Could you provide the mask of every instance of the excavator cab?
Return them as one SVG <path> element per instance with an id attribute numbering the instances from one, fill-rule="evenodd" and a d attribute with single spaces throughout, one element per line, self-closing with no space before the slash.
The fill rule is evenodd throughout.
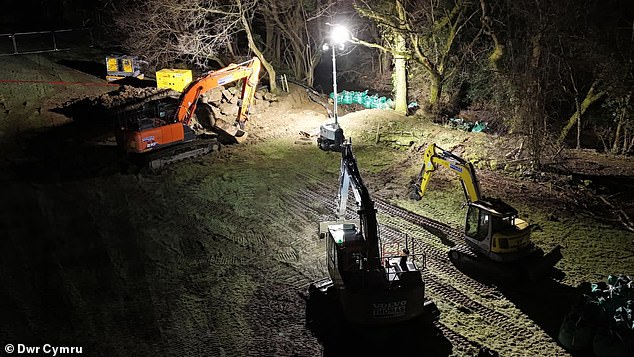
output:
<path id="1" fill-rule="evenodd" d="M 523 251 L 528 248 L 530 251 L 534 250 L 530 241 L 530 232 L 531 230 L 526 222 L 518 217 L 517 210 L 500 200 L 487 199 L 469 203 L 466 215 L 465 224 L 465 238 L 468 244 L 477 250 L 483 252 L 489 252 L 493 253 L 488 255 L 489 258 L 496 261 L 505 261 L 505 254 Z"/>

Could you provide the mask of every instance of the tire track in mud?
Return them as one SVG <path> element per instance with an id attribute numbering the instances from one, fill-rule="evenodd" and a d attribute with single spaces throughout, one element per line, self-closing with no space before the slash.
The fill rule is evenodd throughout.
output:
<path id="1" fill-rule="evenodd" d="M 378 210 L 391 216 L 400 218 L 401 219 L 412 224 L 413 226 L 426 231 L 432 234 L 442 234 L 444 239 L 448 240 L 450 245 L 457 245 L 462 243 L 462 232 L 447 225 L 429 218 L 421 216 L 405 209 L 388 203 L 384 200 L 379 198 L 375 200 L 375 205 Z M 412 231 L 412 226 L 407 229 Z"/>
<path id="2" fill-rule="evenodd" d="M 246 268 L 247 274 L 253 276 L 258 287 L 248 301 L 243 314 L 236 310 L 243 318 L 238 320 L 222 318 L 223 327 L 214 323 L 213 314 L 202 318 L 203 322 L 195 324 L 201 329 L 178 330 L 183 327 L 179 319 L 174 319 L 173 315 L 160 318 L 163 335 L 172 346 L 168 349 L 175 353 L 196 350 L 202 355 L 222 355 L 233 354 L 249 356 L 278 355 L 280 351 L 288 351 L 280 355 L 291 355 L 293 350 L 309 351 L 303 355 L 311 355 L 320 348 L 315 339 L 306 332 L 303 310 L 304 304 L 298 293 L 308 289 L 311 279 L 296 267 L 302 258 L 297 248 L 306 245 L 297 230 L 279 223 L 279 215 L 291 217 L 300 225 L 310 223 L 309 218 L 293 207 L 285 207 L 283 202 L 269 216 L 241 217 L 246 212 L 234 212 L 232 204 L 221 205 L 222 198 L 205 196 L 212 186 L 219 185 L 243 202 L 254 200 L 258 188 L 238 173 L 232 172 L 215 183 L 201 172 L 193 171 L 188 178 L 179 177 L 177 182 L 164 182 L 160 178 L 150 177 L 144 178 L 140 185 L 144 192 L 161 192 L 154 197 L 167 208 L 158 215 L 153 216 L 152 221 L 173 221 L 177 230 L 190 233 L 175 240 L 173 244 L 167 241 L 168 254 L 177 260 L 170 266 L 173 270 L 160 269 L 167 291 L 158 292 L 158 307 L 165 304 L 159 301 L 180 301 L 161 308 L 176 311 L 182 316 L 192 316 L 195 311 L 205 310 L 227 315 L 218 309 L 228 301 L 210 302 L 209 285 L 214 279 L 208 277 L 208 273 L 220 267 L 225 270 L 232 266 Z M 187 254 L 184 248 L 195 243 L 196 236 L 214 236 L 212 240 L 204 239 L 203 250 L 193 255 Z M 237 245 L 242 253 L 232 254 L 235 248 L 214 249 L 213 246 L 224 242 Z M 170 206 L 179 202 L 184 206 L 173 213 L 178 217 L 175 221 L 169 217 Z M 228 230 L 221 227 L 238 220 L 243 223 Z M 241 347 L 234 340 L 240 336 L 250 343 Z M 293 238 L 281 245 L 280 237 Z M 281 334 L 288 336 L 304 336 L 297 340 L 289 337 L 283 338 Z M 231 338 L 231 331 L 244 331 Z M 195 207 L 213 207 L 196 212 Z M 183 273 L 174 274 L 174 266 Z M 248 321 L 249 328 L 245 330 L 244 321 Z"/>
<path id="3" fill-rule="evenodd" d="M 191 354 L 200 355 L 246 355 L 250 351 L 241 340 L 248 340 L 249 332 L 244 329 L 244 315 L 236 317 L 240 310 L 229 308 L 234 304 L 233 300 L 221 299 L 224 295 L 241 297 L 242 284 L 231 282 L 235 277 L 245 279 L 231 272 L 235 268 L 256 265 L 249 253 L 249 246 L 239 244 L 241 239 L 234 239 L 212 232 L 208 228 L 199 224 L 188 228 L 213 237 L 211 244 L 219 244 L 223 248 L 218 250 L 204 246 L 202 250 L 191 254 L 187 254 L 186 243 L 192 241 L 183 236 L 183 242 L 176 246 L 178 250 L 177 262 L 170 265 L 178 271 L 162 278 L 162 286 L 158 293 L 159 299 L 158 306 L 168 304 L 157 311 L 169 311 L 169 314 L 161 314 L 160 321 L 161 329 L 169 350 L 175 355 Z M 230 292 L 209 288 L 220 285 Z M 194 237 L 198 234 L 194 233 L 189 237 Z"/>
<path id="4" fill-rule="evenodd" d="M 296 198 L 289 200 L 292 204 L 286 204 L 288 199 L 294 197 L 289 195 L 282 195 L 279 199 L 281 212 L 271 211 L 265 212 L 261 217 L 242 217 L 244 224 L 239 231 L 229 237 L 222 237 L 244 248 L 252 250 L 254 254 L 263 253 L 267 255 L 272 251 L 271 257 L 279 263 L 271 272 L 274 280 L 294 291 L 307 288 L 312 280 L 302 274 L 302 279 L 297 279 L 298 270 L 291 266 L 301 260 L 300 252 L 293 245 L 304 246 L 297 231 L 284 224 L 279 224 L 280 214 L 299 224 L 314 224 L 314 220 L 306 215 L 302 209 L 297 208 L 301 202 Z M 235 170 L 222 177 L 222 181 L 229 181 L 239 183 L 239 191 L 235 191 L 237 198 L 244 201 L 254 201 L 257 196 L 257 187 L 248 184 L 252 178 L 252 173 L 248 171 Z M 204 185 L 208 183 L 209 178 L 196 175 L 188 179 L 181 181 L 177 187 L 177 193 L 183 197 L 188 197 L 199 200 L 205 199 L 201 196 Z M 226 222 L 231 222 L 237 217 L 236 213 L 227 207 L 217 206 L 210 210 L 214 219 Z M 278 242 L 271 241 L 271 237 L 276 236 L 275 232 L 284 232 L 286 237 L 294 237 L 290 241 Z M 254 247 L 261 247 L 260 251 Z M 220 259 L 217 263 L 224 263 Z M 259 229 L 264 226 L 267 229 Z M 278 244 L 282 243 L 282 249 Z"/>
<path id="5" fill-rule="evenodd" d="M 306 266 L 305 257 L 320 255 L 316 250 L 310 248 L 309 237 L 303 236 L 298 227 L 314 224 L 312 211 L 302 210 L 303 205 L 295 196 L 280 194 L 278 207 L 262 213 L 262 221 L 266 223 L 267 234 L 261 233 L 262 242 L 271 248 L 270 256 L 276 263 L 261 267 L 259 273 L 262 277 L 261 288 L 256 291 L 253 301 L 259 301 L 249 305 L 248 309 L 251 323 L 256 333 L 252 338 L 253 349 L 249 351 L 248 356 L 277 355 L 321 355 L 321 346 L 306 328 L 305 313 L 305 293 L 313 279 L 302 267 Z"/>
<path id="6" fill-rule="evenodd" d="M 533 332 L 512 322 L 514 320 L 507 316 L 489 308 L 465 295 L 457 289 L 450 285 L 445 284 L 434 274 L 427 271 L 423 271 L 423 278 L 427 287 L 440 296 L 453 304 L 460 309 L 467 309 L 480 315 L 485 321 L 502 329 L 507 333 L 516 336 L 524 336 L 527 338 L 533 337 Z"/>
<path id="7" fill-rule="evenodd" d="M 452 344 L 452 350 L 453 354 L 456 354 L 457 350 L 464 353 L 460 355 L 474 356 L 477 355 L 478 351 L 483 347 L 480 343 L 473 341 L 466 337 L 456 332 L 441 322 L 439 321 L 434 324 Z"/>
<path id="8" fill-rule="evenodd" d="M 300 252 L 292 244 L 302 246 L 303 241 L 298 243 L 298 232 L 283 224 L 279 224 L 279 214 L 302 223 L 312 223 L 311 220 L 291 205 L 284 207 L 280 205 L 282 212 L 269 211 L 260 217 L 246 217 L 240 218 L 244 223 L 240 229 L 229 237 L 222 236 L 226 239 L 250 251 L 254 254 L 266 255 L 271 257 L 280 264 L 275 264 L 271 274 L 273 280 L 293 291 L 306 288 L 310 283 L 310 279 L 304 276 L 302 280 L 297 278 L 299 271 L 291 266 L 301 260 Z M 253 185 L 248 185 L 251 172 L 233 171 L 223 181 L 240 182 L 240 190 L 236 193 L 240 200 L 252 201 L 256 198 L 257 188 Z M 195 199 L 202 199 L 199 194 L 203 191 L 200 187 L 202 182 L 195 177 L 184 181 L 185 187 L 181 187 L 178 194 Z M 217 206 L 212 209 L 213 218 L 225 222 L 233 222 L 238 215 L 227 207 Z M 284 232 L 286 237 L 295 237 L 291 240 L 282 242 L 272 241 L 278 232 Z M 198 188 L 191 191 L 190 187 L 198 184 Z M 287 202 L 283 197 L 279 203 Z M 203 178 L 202 183 L 206 183 Z M 253 261 L 258 259 L 248 259 Z"/>

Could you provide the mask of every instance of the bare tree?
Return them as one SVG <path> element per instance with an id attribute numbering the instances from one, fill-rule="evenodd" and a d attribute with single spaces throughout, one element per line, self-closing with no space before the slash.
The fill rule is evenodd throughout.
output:
<path id="1" fill-rule="evenodd" d="M 146 0 L 133 7 L 126 7 L 126 11 L 119 14 L 116 23 L 120 29 L 129 35 L 123 46 L 135 54 L 144 55 L 152 63 L 159 66 L 171 64 L 178 60 L 185 60 L 203 68 L 208 67 L 208 61 L 212 60 L 224 66 L 222 56 L 234 51 L 233 44 L 240 33 L 244 33 L 248 41 L 248 47 L 261 61 L 269 76 L 271 90 L 275 92 L 275 69 L 265 57 L 255 42 L 251 26 L 251 22 L 258 4 L 257 0 Z"/>
<path id="2" fill-rule="evenodd" d="M 431 81 L 430 86 L 429 103 L 432 107 L 437 105 L 442 93 L 443 84 L 447 75 L 460 64 L 453 61 L 457 56 L 453 55 L 458 43 L 459 36 L 465 27 L 472 26 L 470 22 L 472 18 L 479 11 L 470 0 L 457 0 L 450 6 L 446 6 L 445 2 L 438 0 L 390 0 L 382 1 L 378 6 L 374 1 L 371 5 L 368 1 L 359 0 L 355 2 L 355 8 L 360 15 L 373 21 L 381 31 L 383 43 L 369 43 L 359 40 L 360 44 L 379 49 L 392 54 L 394 65 L 395 102 L 399 111 L 406 110 L 406 100 L 407 82 L 406 65 L 408 61 L 412 60 L 421 65 L 427 73 Z"/>
<path id="3" fill-rule="evenodd" d="M 144 56 L 153 64 L 159 66 L 171 65 L 177 60 L 186 60 L 203 68 L 207 68 L 209 59 L 223 65 L 222 56 L 235 35 L 241 28 L 237 14 L 231 7 L 220 4 L 216 1 L 194 0 L 150 0 L 143 2 L 139 2 L 133 7 L 127 7 L 116 17 L 115 24 L 128 35 L 124 45 L 131 53 Z"/>
<path id="4" fill-rule="evenodd" d="M 310 87 L 314 83 L 314 71 L 321 58 L 321 40 L 324 36 L 324 21 L 320 21 L 328 12 L 336 2 L 335 0 L 277 0 L 275 1 L 265 1 L 260 4 L 260 10 L 270 28 L 267 32 L 267 36 L 271 36 L 266 43 L 273 42 L 271 31 L 273 27 L 279 32 L 278 44 L 283 43 L 287 44 L 286 50 L 282 52 L 278 50 L 274 51 L 278 57 L 279 63 L 284 63 L 292 72 L 295 78 L 305 81 Z"/>
<path id="5" fill-rule="evenodd" d="M 236 5 L 242 26 L 242 30 L 246 33 L 249 48 L 253 51 L 260 60 L 263 66 L 267 72 L 269 77 L 269 84 L 271 92 L 277 92 L 276 77 L 276 72 L 274 66 L 265 57 L 262 51 L 258 46 L 255 41 L 251 25 L 252 20 L 254 16 L 256 8 L 257 8 L 258 0 L 233 0 L 233 3 Z"/>

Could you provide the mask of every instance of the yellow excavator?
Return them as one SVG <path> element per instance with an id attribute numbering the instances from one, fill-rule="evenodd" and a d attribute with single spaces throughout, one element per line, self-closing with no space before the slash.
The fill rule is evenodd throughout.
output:
<path id="1" fill-rule="evenodd" d="M 414 186 L 411 198 L 420 200 L 425 192 L 430 179 L 439 166 L 445 167 L 458 176 L 462 185 L 467 202 L 467 210 L 464 231 L 464 244 L 459 244 L 451 248 L 448 254 L 451 261 L 458 267 L 470 272 L 498 279 L 513 279 L 522 278 L 535 279 L 548 273 L 562 257 L 559 244 L 546 255 L 541 248 L 534 245 L 530 238 L 531 233 L 537 225 L 531 225 L 518 217 L 518 211 L 500 199 L 483 197 L 473 165 L 460 157 L 431 143 L 425 151 L 423 164 Z"/>

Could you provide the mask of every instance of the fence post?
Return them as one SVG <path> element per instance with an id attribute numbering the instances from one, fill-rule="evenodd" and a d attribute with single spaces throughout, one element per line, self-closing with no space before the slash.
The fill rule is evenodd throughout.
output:
<path id="1" fill-rule="evenodd" d="M 13 39 L 12 40 L 14 50 L 14 54 L 18 54 L 17 46 L 15 36 L 15 34 L 13 34 L 9 36 Z"/>
<path id="2" fill-rule="evenodd" d="M 56 44 L 56 42 L 55 31 L 52 31 L 53 46 L 54 50 L 54 51 L 58 51 Z"/>

